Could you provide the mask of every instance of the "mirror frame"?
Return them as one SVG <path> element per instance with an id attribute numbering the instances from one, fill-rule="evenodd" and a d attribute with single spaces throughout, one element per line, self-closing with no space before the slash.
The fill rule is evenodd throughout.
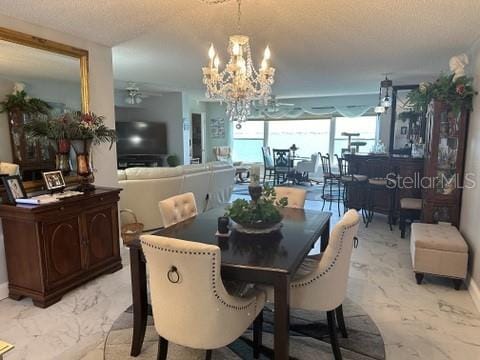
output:
<path id="1" fill-rule="evenodd" d="M 420 86 L 417 84 L 415 85 L 398 85 L 392 87 L 392 102 L 391 109 L 390 130 L 389 153 L 394 154 L 396 150 L 394 148 L 395 126 L 397 119 L 396 109 L 397 105 L 397 92 L 404 90 L 413 90 L 418 88 Z"/>
<path id="2" fill-rule="evenodd" d="M 89 55 L 88 50 L 78 48 L 64 44 L 17 31 L 2 27 L 0 27 L 0 40 L 2 40 L 30 47 L 55 53 L 68 56 L 79 59 L 80 63 L 81 106 L 81 111 L 85 113 L 89 112 Z M 23 182 L 26 191 L 34 191 L 41 190 L 44 186 L 43 181 L 39 180 L 34 181 L 27 181 Z M 72 185 L 79 182 L 77 176 L 69 176 L 65 178 L 67 185 Z M 3 184 L 0 183 L 0 196 L 4 194 Z"/>

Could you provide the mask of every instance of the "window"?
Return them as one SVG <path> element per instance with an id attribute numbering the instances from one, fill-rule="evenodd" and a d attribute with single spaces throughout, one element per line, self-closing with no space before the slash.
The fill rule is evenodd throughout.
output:
<path id="1" fill-rule="evenodd" d="M 299 148 L 297 155 L 309 157 L 311 154 L 319 152 L 326 153 L 329 151 L 330 125 L 330 119 L 319 119 L 315 120 L 290 120 L 268 121 L 268 145 L 272 148 L 285 149 L 294 144 Z"/>
<path id="2" fill-rule="evenodd" d="M 337 117 L 335 120 L 335 133 L 333 149 L 333 154 L 341 154 L 343 148 L 347 148 L 348 140 L 346 136 L 341 135 L 343 132 L 360 133 L 360 136 L 356 137 L 352 137 L 352 141 L 362 141 L 368 143 L 364 146 L 360 147 L 360 152 L 369 152 L 372 148 L 375 142 L 377 121 L 376 116 L 363 116 L 352 118 L 342 117 Z"/>
<path id="3" fill-rule="evenodd" d="M 232 159 L 233 161 L 252 162 L 263 162 L 261 148 L 264 144 L 264 121 L 249 121 L 242 123 L 241 129 L 233 128 L 233 142 Z"/>

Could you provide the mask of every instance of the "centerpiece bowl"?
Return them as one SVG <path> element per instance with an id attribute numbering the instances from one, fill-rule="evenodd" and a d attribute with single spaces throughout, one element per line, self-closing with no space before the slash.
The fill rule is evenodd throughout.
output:
<path id="1" fill-rule="evenodd" d="M 288 203 L 287 197 L 277 200 L 274 188 L 265 184 L 265 187 L 257 186 L 249 188 L 252 200 L 238 199 L 233 202 L 227 209 L 226 214 L 234 223 L 234 228 L 240 232 L 253 234 L 268 233 L 281 229 L 283 217 L 278 209 L 285 207 Z"/>

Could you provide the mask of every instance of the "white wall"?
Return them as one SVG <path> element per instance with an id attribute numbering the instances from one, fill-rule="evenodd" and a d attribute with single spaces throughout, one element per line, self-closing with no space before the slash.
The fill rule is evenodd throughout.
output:
<path id="1" fill-rule="evenodd" d="M 116 105 L 115 110 L 117 121 L 140 121 L 159 122 L 166 123 L 167 133 L 167 150 L 169 154 L 176 154 L 182 163 L 184 159 L 182 107 L 182 93 L 178 92 L 173 92 L 163 93 L 162 96 L 151 96 L 144 99 L 140 105 L 130 106 L 124 103 L 125 91 L 116 91 L 115 101 Z"/>
<path id="2" fill-rule="evenodd" d="M 89 50 L 90 107 L 92 112 L 106 116 L 106 125 L 111 127 L 115 127 L 114 108 L 112 54 L 111 48 L 46 28 L 38 26 L 0 15 L 0 24 L 4 27 L 62 43 Z M 107 144 L 94 149 L 94 165 L 97 170 L 95 174 L 96 184 L 106 186 L 115 186 L 118 184 L 116 174 L 116 152 L 115 147 L 109 152 Z M 2 253 L 3 249 L 3 233 L 0 237 L 0 253 L 0 292 L 5 285 L 7 278 L 4 254 Z"/>
<path id="3" fill-rule="evenodd" d="M 466 151 L 465 172 L 474 174 L 476 182 L 476 186 L 471 189 L 464 189 L 463 193 L 462 202 L 460 230 L 469 243 L 470 261 L 469 265 L 471 276 L 470 290 L 480 311 L 480 236 L 479 225 L 480 203 L 480 95 L 474 97 L 473 111 L 470 115 Z M 480 90 L 480 40 L 470 50 L 470 75 L 474 77 L 474 88 Z"/>

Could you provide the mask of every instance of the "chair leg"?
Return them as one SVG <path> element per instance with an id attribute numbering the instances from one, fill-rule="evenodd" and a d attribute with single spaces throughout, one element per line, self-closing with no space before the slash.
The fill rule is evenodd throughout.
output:
<path id="1" fill-rule="evenodd" d="M 415 276 L 417 284 L 420 285 L 422 283 L 424 276 L 424 274 L 422 273 L 415 273 Z"/>
<path id="2" fill-rule="evenodd" d="M 343 313 L 343 309 L 342 305 L 339 305 L 335 310 L 337 322 L 339 328 L 341 332 L 343 338 L 347 338 L 348 336 Z"/>
<path id="3" fill-rule="evenodd" d="M 401 234 L 401 238 L 405 238 L 406 226 L 406 221 L 405 214 L 400 209 L 400 215 L 399 226 Z"/>
<path id="4" fill-rule="evenodd" d="M 463 282 L 463 280 L 461 279 L 453 279 L 454 285 L 455 290 L 459 291 Z"/>
<path id="5" fill-rule="evenodd" d="M 157 360 L 165 360 L 167 359 L 168 347 L 168 340 L 160 336 L 159 337 L 158 345 Z"/>
<path id="6" fill-rule="evenodd" d="M 211 360 L 212 356 L 212 350 L 207 350 L 206 353 L 205 360 Z"/>
<path id="7" fill-rule="evenodd" d="M 325 192 L 327 180 L 324 177 L 324 181 L 322 189 L 322 197 L 323 201 L 321 211 L 323 211 L 325 204 Z"/>
<path id="8" fill-rule="evenodd" d="M 342 360 L 342 357 L 338 341 L 335 314 L 335 310 L 330 310 L 332 311 L 327 311 L 327 319 L 330 339 L 331 345 L 335 360 Z"/>
<path id="9" fill-rule="evenodd" d="M 260 355 L 260 351 L 262 344 L 263 319 L 263 309 L 258 315 L 254 321 L 253 324 L 253 349 L 254 355 L 253 355 L 255 359 L 258 359 Z"/>

